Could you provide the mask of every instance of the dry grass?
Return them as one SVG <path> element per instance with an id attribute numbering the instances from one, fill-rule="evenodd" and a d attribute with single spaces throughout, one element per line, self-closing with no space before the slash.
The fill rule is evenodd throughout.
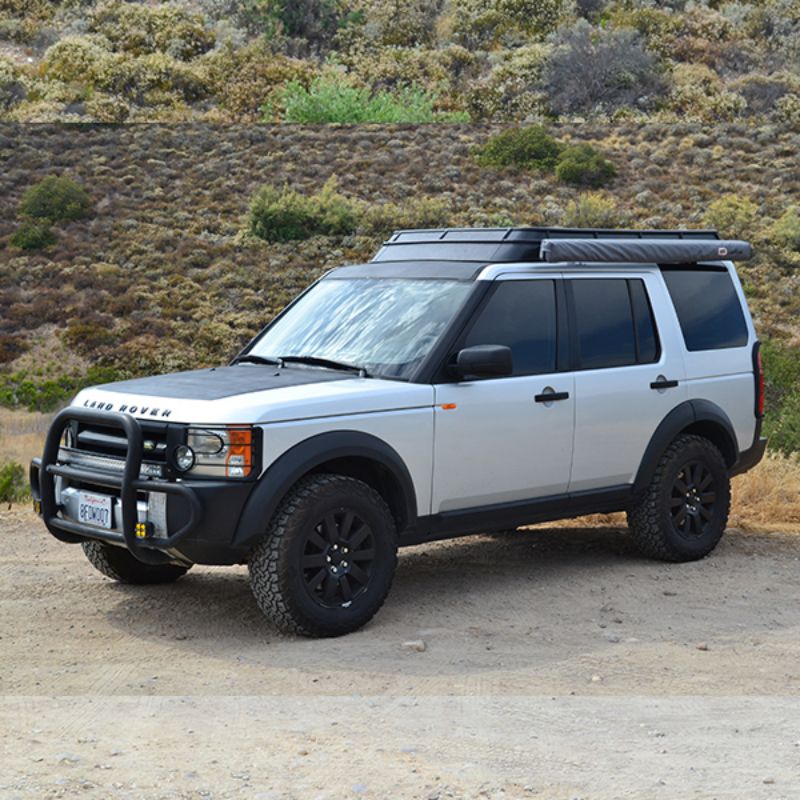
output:
<path id="1" fill-rule="evenodd" d="M 729 525 L 747 530 L 756 530 L 786 528 L 800 532 L 800 460 L 796 457 L 785 457 L 778 454 L 770 454 L 753 470 L 734 479 L 733 490 L 732 511 Z"/>
<path id="2" fill-rule="evenodd" d="M 0 408 L 0 464 L 10 461 L 19 463 L 26 467 L 31 458 L 41 455 L 45 435 L 53 415 L 32 412 L 11 410 Z"/>

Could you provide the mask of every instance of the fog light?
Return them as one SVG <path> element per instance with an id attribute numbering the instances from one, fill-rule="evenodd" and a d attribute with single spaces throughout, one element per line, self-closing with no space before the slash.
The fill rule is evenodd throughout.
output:
<path id="1" fill-rule="evenodd" d="M 138 522 L 135 528 L 135 532 L 136 538 L 141 539 L 149 538 L 153 533 L 154 527 L 151 522 Z"/>
<path id="2" fill-rule="evenodd" d="M 189 470 L 194 466 L 195 460 L 195 454 L 191 447 L 184 445 L 179 445 L 175 451 L 174 458 L 176 466 L 180 471 L 185 472 Z"/>

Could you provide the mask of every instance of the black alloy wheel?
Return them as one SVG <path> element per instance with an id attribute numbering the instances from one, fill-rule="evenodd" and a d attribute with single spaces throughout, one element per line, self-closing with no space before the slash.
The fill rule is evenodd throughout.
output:
<path id="1" fill-rule="evenodd" d="M 353 509 L 341 508 L 327 514 L 308 531 L 302 558 L 303 575 L 306 589 L 316 602 L 326 607 L 347 607 L 361 596 L 367 590 L 375 557 L 375 543 L 371 527 Z"/>
<path id="2" fill-rule="evenodd" d="M 685 538 L 695 538 L 705 534 L 714 517 L 715 504 L 717 500 L 713 473 L 702 461 L 689 461 L 680 471 L 673 482 L 670 504 L 670 510 L 673 526 L 678 535 Z"/>

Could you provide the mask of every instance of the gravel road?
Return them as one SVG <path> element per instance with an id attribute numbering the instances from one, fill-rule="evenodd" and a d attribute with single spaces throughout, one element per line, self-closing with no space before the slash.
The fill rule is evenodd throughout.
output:
<path id="1" fill-rule="evenodd" d="M 711 558 L 690 565 L 664 565 L 637 558 L 623 532 L 614 528 L 542 527 L 534 531 L 464 539 L 403 551 L 394 587 L 384 609 L 365 630 L 338 640 L 310 641 L 279 636 L 261 617 L 250 594 L 245 569 L 196 568 L 172 586 L 140 588 L 118 586 L 94 572 L 77 547 L 58 544 L 26 510 L 0 511 L 0 687 L 0 798 L 100 797 L 149 798 L 527 798 L 602 800 L 606 798 L 800 798 L 800 536 L 784 533 L 745 534 L 731 529 Z M 417 639 L 426 643 L 423 652 L 403 644 Z"/>

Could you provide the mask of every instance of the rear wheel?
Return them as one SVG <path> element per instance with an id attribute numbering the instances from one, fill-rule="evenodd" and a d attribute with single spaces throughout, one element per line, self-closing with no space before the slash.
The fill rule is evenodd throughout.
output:
<path id="1" fill-rule="evenodd" d="M 281 629 L 287 632 L 316 637 L 337 636 L 356 630 L 370 620 L 383 604 L 391 585 L 396 564 L 396 537 L 394 520 L 383 498 L 365 483 L 346 476 L 319 474 L 304 478 L 291 490 L 272 519 L 266 537 L 251 553 L 249 564 L 252 591 L 260 608 Z"/>
<path id="2" fill-rule="evenodd" d="M 646 555 L 666 561 L 687 561 L 701 558 L 709 554 L 719 542 L 727 523 L 730 504 L 730 482 L 726 462 L 714 444 L 705 438 L 694 435 L 681 435 L 671 444 L 662 457 L 646 491 L 628 512 L 628 520 L 631 531 L 640 549 Z"/>
<path id="3" fill-rule="evenodd" d="M 96 569 L 106 576 L 121 583 L 146 585 L 173 582 L 184 575 L 188 571 L 189 567 L 167 564 L 152 565 L 141 562 L 125 549 L 102 542 L 92 540 L 82 542 L 82 548 L 87 558 Z"/>

